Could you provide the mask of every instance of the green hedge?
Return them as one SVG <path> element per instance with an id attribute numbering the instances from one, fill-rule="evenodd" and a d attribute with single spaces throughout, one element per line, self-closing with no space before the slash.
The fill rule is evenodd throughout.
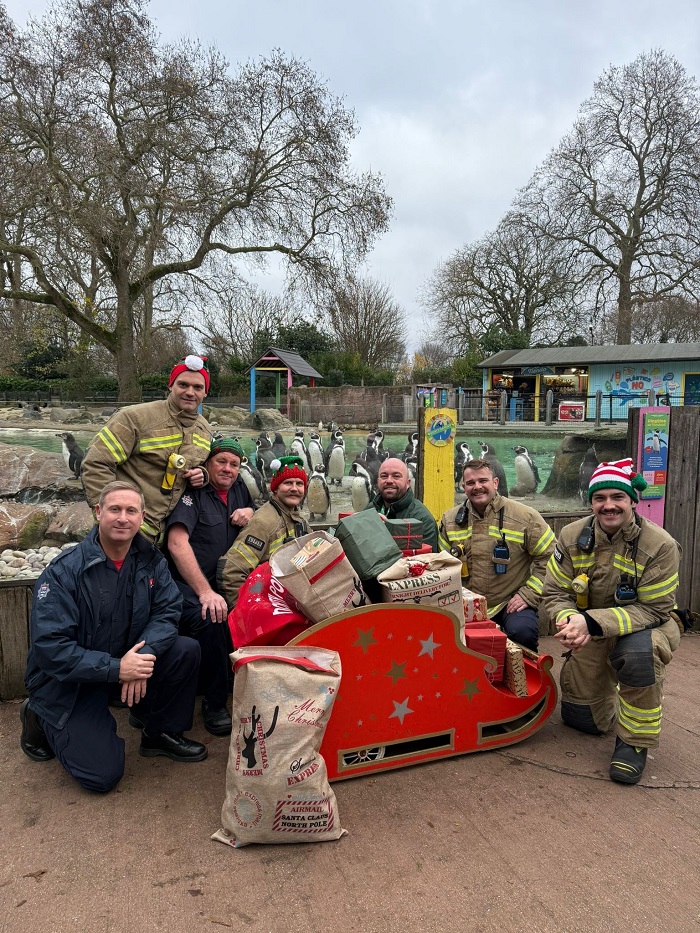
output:
<path id="1" fill-rule="evenodd" d="M 50 387 L 49 383 L 44 381 L 14 376 L 0 376 L 0 392 L 11 392 L 15 393 L 22 392 L 32 392 L 49 391 Z"/>

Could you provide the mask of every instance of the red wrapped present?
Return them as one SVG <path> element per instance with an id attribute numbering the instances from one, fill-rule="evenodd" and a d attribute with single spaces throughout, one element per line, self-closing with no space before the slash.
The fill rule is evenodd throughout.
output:
<path id="1" fill-rule="evenodd" d="M 488 655 L 496 661 L 496 669 L 492 672 L 487 671 L 486 676 L 493 683 L 499 683 L 503 681 L 507 637 L 491 620 L 480 623 L 472 623 L 465 626 L 465 636 L 466 646 L 477 653 Z"/>
<path id="2" fill-rule="evenodd" d="M 414 549 L 404 550 L 402 553 L 404 557 L 413 557 L 418 555 L 430 553 L 432 552 L 432 548 L 430 544 L 423 544 L 420 548 Z"/>
<path id="3" fill-rule="evenodd" d="M 488 619 L 487 606 L 487 602 L 485 597 L 470 590 L 465 587 L 462 587 L 463 604 L 464 608 L 465 622 L 469 623 L 474 622 L 484 621 Z"/>

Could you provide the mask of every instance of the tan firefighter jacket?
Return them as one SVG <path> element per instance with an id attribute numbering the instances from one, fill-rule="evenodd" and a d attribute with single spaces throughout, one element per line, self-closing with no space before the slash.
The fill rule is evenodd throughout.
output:
<path id="1" fill-rule="evenodd" d="M 270 501 L 257 510 L 246 527 L 241 531 L 236 541 L 223 557 L 219 559 L 217 571 L 217 588 L 226 600 L 230 611 L 236 604 L 239 590 L 243 582 L 258 565 L 266 561 L 282 546 L 295 538 L 307 533 L 307 526 L 299 511 L 289 509 L 273 494 Z"/>
<path id="2" fill-rule="evenodd" d="M 454 507 L 443 514 L 440 525 L 439 546 L 444 550 L 459 549 L 463 565 L 463 584 L 486 598 L 489 616 L 493 617 L 517 592 L 530 607 L 536 609 L 540 601 L 548 559 L 554 548 L 554 534 L 540 514 L 532 508 L 496 494 L 481 518 L 469 501 L 465 500 L 465 521 L 461 526 L 454 521 L 461 507 Z M 494 546 L 501 543 L 503 537 L 510 553 L 506 573 L 495 573 Z"/>
<path id="3" fill-rule="evenodd" d="M 92 441 L 82 464 L 82 479 L 88 503 L 93 510 L 105 485 L 117 479 L 130 482 L 140 487 L 145 499 L 145 519 L 140 529 L 150 540 L 157 541 L 165 529 L 165 520 L 179 500 L 187 484 L 183 471 L 202 465 L 209 455 L 212 436 L 211 428 L 203 416 L 178 409 L 169 399 L 130 406 L 114 414 Z M 161 490 L 169 458 L 172 453 L 183 455 L 187 464 L 176 472 L 172 487 L 165 493 Z"/>
<path id="4" fill-rule="evenodd" d="M 636 521 L 630 521 L 610 539 L 593 519 L 595 542 L 592 552 L 586 554 L 579 546 L 579 537 L 591 520 L 587 517 L 564 527 L 548 565 L 542 604 L 550 618 L 556 622 L 584 610 L 600 627 L 604 637 L 620 636 L 662 624 L 668 620 L 675 603 L 680 555 L 679 545 L 665 530 L 638 515 Z M 637 600 L 625 605 L 615 605 L 615 593 L 623 573 L 636 586 Z M 588 576 L 588 607 L 578 608 L 572 582 L 580 573 Z"/>

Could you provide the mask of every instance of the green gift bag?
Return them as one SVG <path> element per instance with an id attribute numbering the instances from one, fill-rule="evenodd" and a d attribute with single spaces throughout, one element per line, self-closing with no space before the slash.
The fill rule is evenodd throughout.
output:
<path id="1" fill-rule="evenodd" d="M 335 534 L 336 539 L 340 542 L 349 561 L 362 581 L 371 580 L 401 557 L 401 552 L 376 510 L 368 509 L 343 518 L 338 524 Z"/>

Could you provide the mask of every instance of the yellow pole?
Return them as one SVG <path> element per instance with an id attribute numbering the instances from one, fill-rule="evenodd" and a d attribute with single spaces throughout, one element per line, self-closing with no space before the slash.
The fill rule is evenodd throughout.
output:
<path id="1" fill-rule="evenodd" d="M 457 422 L 457 413 L 455 409 L 439 408 L 421 408 L 418 412 L 419 431 L 420 465 L 416 493 L 438 522 L 443 513 L 454 506 L 455 491 L 454 486 L 454 457 Z"/>

